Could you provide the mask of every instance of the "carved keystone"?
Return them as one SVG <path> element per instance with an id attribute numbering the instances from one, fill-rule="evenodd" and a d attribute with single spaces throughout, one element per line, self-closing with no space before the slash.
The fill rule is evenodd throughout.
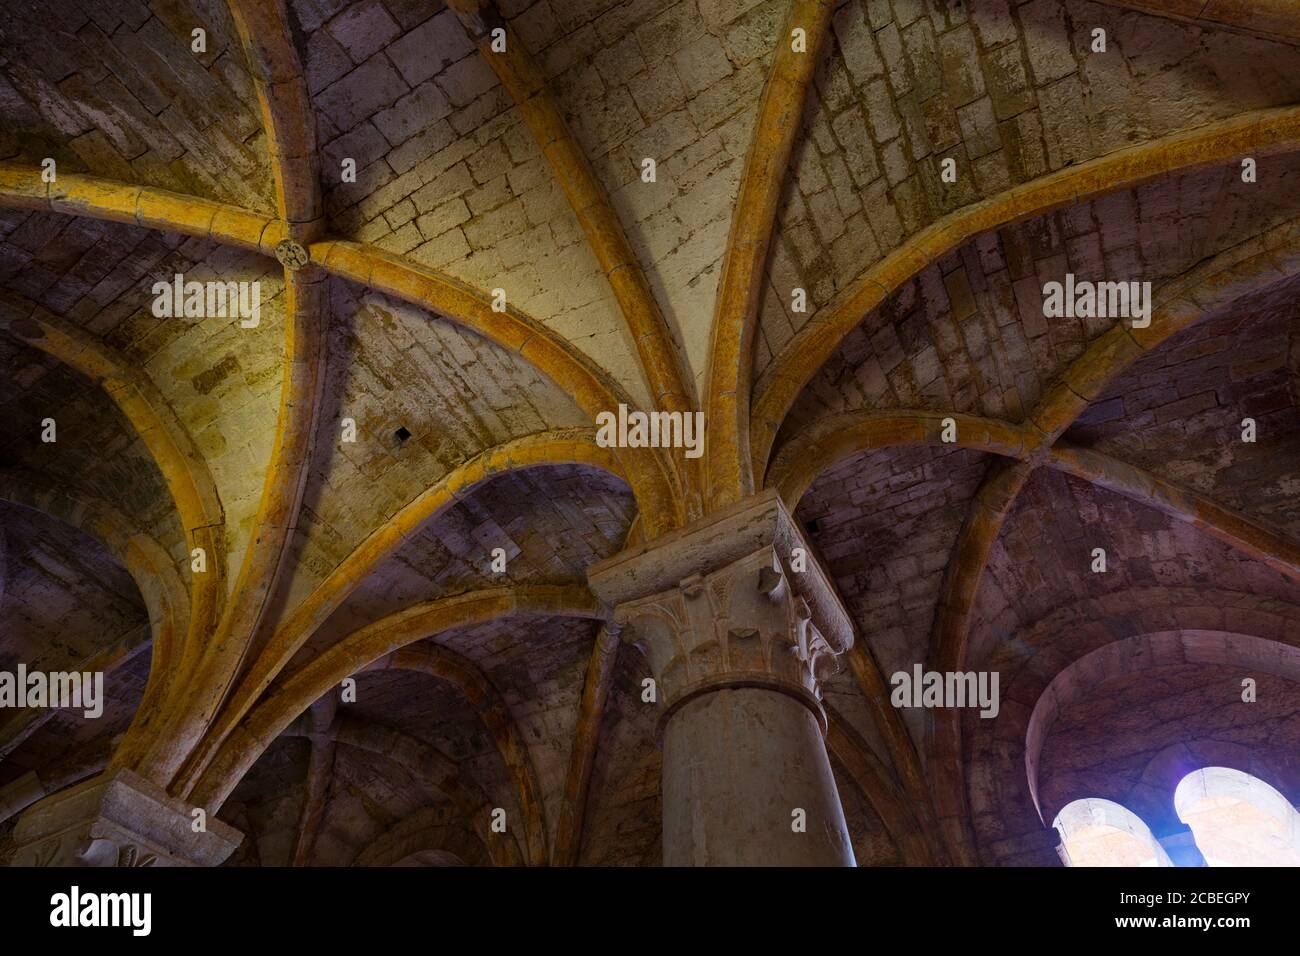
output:
<path id="1" fill-rule="evenodd" d="M 306 247 L 294 240 L 286 238 L 279 241 L 275 247 L 275 255 L 279 262 L 291 271 L 298 271 L 307 265 L 310 260 L 310 255 Z"/>

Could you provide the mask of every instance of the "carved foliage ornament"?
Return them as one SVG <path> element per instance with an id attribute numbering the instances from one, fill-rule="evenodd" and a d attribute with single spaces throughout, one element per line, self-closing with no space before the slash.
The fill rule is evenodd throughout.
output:
<path id="1" fill-rule="evenodd" d="M 837 653 L 813 623 L 808 603 L 791 588 L 788 573 L 774 549 L 766 547 L 717 571 L 688 577 L 672 590 L 620 606 L 616 619 L 627 626 L 627 638 L 644 652 L 671 705 L 703 685 L 755 683 L 785 685 L 819 699 L 819 683 L 835 672 Z"/>

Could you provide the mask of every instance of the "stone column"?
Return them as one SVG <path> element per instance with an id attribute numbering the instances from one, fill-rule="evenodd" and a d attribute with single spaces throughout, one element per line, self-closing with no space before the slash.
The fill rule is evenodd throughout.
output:
<path id="1" fill-rule="evenodd" d="M 838 667 L 836 658 L 853 644 L 853 629 L 842 603 L 796 524 L 773 492 L 722 510 L 691 526 L 597 564 L 588 573 L 592 589 L 614 612 L 626 640 L 640 648 L 652 668 L 661 712 L 658 731 L 663 750 L 663 838 L 665 866 L 854 865 L 854 858 L 824 741 L 826 722 L 818 685 Z"/>
<path id="2" fill-rule="evenodd" d="M 1156 840 L 1165 851 L 1172 865 L 1178 867 L 1205 867 L 1209 866 L 1195 841 L 1195 837 L 1190 827 L 1182 825 L 1180 829 L 1172 830 Z"/>
<path id="3" fill-rule="evenodd" d="M 118 769 L 61 791 L 29 807 L 18 820 L 13 833 L 15 849 L 10 866 L 216 866 L 229 857 L 243 839 L 241 832 L 210 816 L 197 831 L 192 807 L 129 770 Z"/>

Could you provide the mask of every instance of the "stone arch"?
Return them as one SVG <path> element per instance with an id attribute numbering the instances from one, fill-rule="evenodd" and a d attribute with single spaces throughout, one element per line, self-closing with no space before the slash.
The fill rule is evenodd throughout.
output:
<path id="1" fill-rule="evenodd" d="M 1064 688 L 1083 689 L 1110 674 L 1175 663 L 1233 663 L 1292 680 L 1300 680 L 1300 641 L 1288 623 L 1297 619 L 1296 609 L 1280 601 L 1237 592 L 1209 590 L 1189 594 L 1183 589 L 1145 589 L 1142 593 L 1127 592 L 1062 608 L 1002 645 L 1004 652 L 976 662 L 981 667 L 1003 668 L 1000 715 L 990 720 L 966 717 L 963 732 L 963 755 L 972 824 L 980 858 L 984 864 L 1047 865 L 1056 858 L 1057 835 L 1050 829 L 1050 808 L 1039 806 L 1038 756 L 1050 725 L 1071 693 Z M 1230 608 L 1238 627 L 1250 626 L 1251 635 L 1227 630 L 1224 608 Z M 1116 639 L 1109 626 L 1121 620 L 1134 630 L 1130 637 Z M 1049 647 L 1035 644 L 1046 631 L 1060 635 Z"/>
<path id="2" fill-rule="evenodd" d="M 138 529 L 108 502 L 89 496 L 83 496 L 56 485 L 39 487 L 36 477 L 16 469 L 0 469 L 0 522 L 30 519 L 42 540 L 58 539 L 65 533 L 72 535 L 61 547 L 83 550 L 97 573 L 86 572 L 86 580 L 93 580 L 109 566 L 123 572 L 132 592 L 132 618 L 121 619 L 125 629 L 113 636 L 105 617 L 97 622 L 104 636 L 89 647 L 82 645 L 80 657 L 67 644 L 62 651 L 65 657 L 55 666 L 103 672 L 107 676 L 128 668 L 143 655 L 151 660 L 143 692 L 126 696 L 109 695 L 115 703 L 128 705 L 136 721 L 157 701 L 166 685 L 173 679 L 182 624 L 189 611 L 188 594 L 168 554 L 155 538 Z M 6 711 L 0 723 L 0 760 L 14 752 L 56 715 L 56 709 L 28 708 Z M 12 589 L 20 570 L 11 559 L 17 555 L 0 554 L 0 593 Z M 11 525 L 5 548 L 13 551 L 15 525 Z M 60 779 L 52 769 L 49 780 Z"/>
<path id="3" fill-rule="evenodd" d="M 481 866 L 491 865 L 491 860 L 478 837 L 466 828 L 448 822 L 444 807 L 431 807 L 420 810 L 401 820 L 360 851 L 354 860 L 356 866 L 375 867 L 425 865 L 458 865 Z M 443 863 L 411 862 L 430 854 Z"/>
<path id="4" fill-rule="evenodd" d="M 1254 775 L 1227 767 L 1212 766 L 1198 769 L 1182 778 L 1173 794 L 1174 805 L 1180 819 L 1190 827 L 1208 866 L 1300 866 L 1300 813 L 1280 791 Z"/>
<path id="5" fill-rule="evenodd" d="M 1070 802 L 1054 819 L 1052 826 L 1061 833 L 1062 843 L 1058 851 L 1065 866 L 1149 866 L 1170 867 L 1174 864 L 1141 818 L 1120 804 L 1100 798 L 1084 798 Z"/>
<path id="6" fill-rule="evenodd" d="M 1162 833 L 1180 828 L 1190 844 L 1194 845 L 1191 832 L 1178 815 L 1174 798 L 1176 790 L 1181 781 L 1199 769 L 1212 765 L 1229 769 L 1274 782 L 1283 792 L 1295 774 L 1288 774 L 1286 766 L 1268 750 L 1218 738 L 1213 737 L 1185 740 L 1164 748 L 1152 756 L 1126 801 L 1127 805 L 1149 822 L 1155 831 Z"/>
<path id="7" fill-rule="evenodd" d="M 1026 733 L 1025 764 L 1030 790 L 1041 815 L 1044 809 L 1039 799 L 1037 772 L 1043 744 L 1057 715 L 1070 703 L 1110 677 L 1168 663 L 1187 662 L 1212 663 L 1253 668 L 1263 672 L 1300 680 L 1300 648 L 1244 634 L 1209 630 L 1180 630 L 1135 636 L 1108 644 L 1081 657 L 1058 672 L 1033 708 Z"/>
<path id="8" fill-rule="evenodd" d="M 406 645 L 451 628 L 516 615 L 600 617 L 594 601 L 585 587 L 540 586 L 491 589 L 451 596 L 412 607 L 367 626 L 282 681 L 249 712 L 220 747 L 194 788 L 196 802 L 217 809 L 269 744 L 299 715 L 342 679 Z"/>
<path id="9" fill-rule="evenodd" d="M 415 497 L 373 531 L 338 564 L 313 591 L 295 605 L 282 621 L 232 692 L 221 718 L 211 725 L 196 745 L 181 775 L 185 792 L 191 791 L 237 723 L 245 717 L 305 643 L 381 563 L 396 554 L 415 531 L 484 484 L 507 472 L 558 464 L 576 464 L 598 468 L 623 479 L 623 474 L 609 450 L 599 447 L 590 429 L 562 429 L 540 432 L 498 445 L 461 464 Z"/>
<path id="10" fill-rule="evenodd" d="M 431 640 L 402 647 L 381 663 L 386 669 L 412 671 L 448 683 L 475 708 L 494 743 L 499 757 L 513 784 L 514 794 L 525 820 L 523 843 L 532 865 L 544 865 L 547 855 L 547 833 L 542 788 L 527 741 L 512 715 L 505 698 L 479 666 L 460 654 Z"/>

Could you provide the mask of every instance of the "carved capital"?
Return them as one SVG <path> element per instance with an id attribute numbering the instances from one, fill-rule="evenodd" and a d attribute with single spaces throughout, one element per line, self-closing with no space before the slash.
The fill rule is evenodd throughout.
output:
<path id="1" fill-rule="evenodd" d="M 599 599 L 614 608 L 614 620 L 625 626 L 624 639 L 640 648 L 651 665 L 670 714 L 695 695 L 728 686 L 763 686 L 795 696 L 810 707 L 824 726 L 819 685 L 837 669 L 837 657 L 853 645 L 853 630 L 848 614 L 805 538 L 774 492 L 758 497 L 592 567 L 588 577 Z"/>
<path id="2" fill-rule="evenodd" d="M 118 769 L 109 775 L 98 777 L 53 795 L 29 807 L 18 820 L 12 837 L 16 848 L 11 863 L 15 866 L 168 866 L 219 865 L 236 849 L 243 835 L 215 818 L 206 819 L 203 829 L 195 832 L 192 808 L 128 770 Z"/>

